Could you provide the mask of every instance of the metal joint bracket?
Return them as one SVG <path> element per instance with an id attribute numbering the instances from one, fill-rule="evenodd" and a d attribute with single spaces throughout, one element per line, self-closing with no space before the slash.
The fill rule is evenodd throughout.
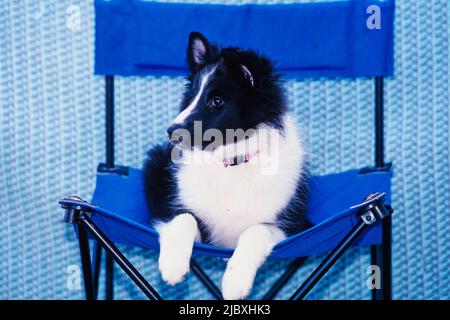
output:
<path id="1" fill-rule="evenodd" d="M 369 225 L 375 223 L 377 219 L 375 218 L 374 214 L 370 211 L 366 212 L 361 216 L 361 217 L 365 224 Z"/>
<path id="2" fill-rule="evenodd" d="M 367 206 L 362 209 L 361 214 L 361 218 L 365 224 L 369 225 L 374 223 L 379 220 L 381 220 L 388 216 L 392 214 L 392 209 L 388 209 L 383 203 L 385 200 L 385 193 L 378 192 L 374 193 L 368 195 L 365 199 L 363 203 L 369 202 Z"/>
<path id="3" fill-rule="evenodd" d="M 89 218 L 92 214 L 94 206 L 81 198 L 76 196 L 71 196 L 61 199 L 59 202 L 61 206 L 65 211 L 64 218 L 64 222 L 71 224 L 75 224 L 88 215 Z"/>
<path id="4" fill-rule="evenodd" d="M 385 165 L 381 166 L 377 166 L 365 167 L 360 169 L 359 174 L 363 174 L 379 172 L 388 172 L 392 170 L 392 163 L 386 163 Z"/>
<path id="5" fill-rule="evenodd" d="M 125 166 L 120 166 L 116 165 L 112 166 L 112 167 L 104 163 L 100 163 L 97 168 L 97 172 L 100 173 L 110 173 L 127 176 L 129 175 L 129 167 Z"/>

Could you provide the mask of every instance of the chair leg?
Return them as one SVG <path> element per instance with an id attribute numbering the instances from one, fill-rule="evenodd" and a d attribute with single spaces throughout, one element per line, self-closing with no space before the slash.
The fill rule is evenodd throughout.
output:
<path id="1" fill-rule="evenodd" d="M 263 297 L 263 300 L 272 300 L 284 286 L 304 263 L 307 259 L 307 257 L 303 257 L 301 258 L 295 259 L 286 269 L 283 274 L 279 277 L 269 290 Z"/>
<path id="2" fill-rule="evenodd" d="M 372 300 L 392 300 L 392 272 L 391 251 L 392 233 L 391 218 L 389 215 L 382 223 L 382 244 L 371 246 L 371 264 L 379 266 L 381 273 L 381 289 L 374 288 L 372 291 Z M 385 166 L 384 157 L 384 78 L 379 76 L 375 78 L 375 163 L 376 167 L 381 167 Z"/>
<path id="3" fill-rule="evenodd" d="M 208 290 L 217 300 L 223 300 L 222 294 L 218 288 L 209 277 L 198 264 L 194 259 L 191 259 L 191 269 L 193 272 Z"/>
<path id="4" fill-rule="evenodd" d="M 145 279 L 108 238 L 100 230 L 87 215 L 84 214 L 79 217 L 78 225 L 81 225 L 85 230 L 89 232 L 91 236 L 97 240 L 102 246 L 108 254 L 122 269 L 135 283 L 143 292 L 149 299 L 154 300 L 161 300 L 162 298 L 158 293 Z M 90 263 L 89 266 L 90 269 Z"/>
<path id="5" fill-rule="evenodd" d="M 107 253 L 106 255 L 106 266 L 105 270 L 106 272 L 106 276 L 105 281 L 106 279 L 105 288 L 105 299 L 108 300 L 114 300 L 114 267 L 113 260 Z"/>
<path id="6" fill-rule="evenodd" d="M 379 289 L 376 288 L 372 289 L 372 300 L 392 300 L 392 281 L 391 242 L 391 234 L 392 230 L 391 223 L 391 218 L 390 216 L 383 220 L 382 229 L 382 243 L 378 245 L 371 246 L 371 264 L 379 267 L 381 271 L 381 288 Z"/>
<path id="7" fill-rule="evenodd" d="M 86 231 L 84 228 L 77 225 L 80 252 L 83 272 L 84 283 L 86 299 L 89 300 L 95 300 L 95 294 L 91 266 L 90 250 L 89 246 L 89 242 Z"/>
<path id="8" fill-rule="evenodd" d="M 321 263 L 310 275 L 302 284 L 297 290 L 291 297 L 290 300 L 302 300 L 321 279 L 336 262 L 342 255 L 359 237 L 362 233 L 369 225 L 362 221 L 353 227 L 353 228 L 339 243 L 325 258 Z"/>
<path id="9" fill-rule="evenodd" d="M 93 267 L 93 281 L 94 293 L 95 299 L 98 299 L 98 289 L 99 279 L 101 267 L 102 253 L 102 246 L 97 243 L 99 242 L 95 242 L 93 252 L 94 250 L 94 255 L 92 263 Z"/>

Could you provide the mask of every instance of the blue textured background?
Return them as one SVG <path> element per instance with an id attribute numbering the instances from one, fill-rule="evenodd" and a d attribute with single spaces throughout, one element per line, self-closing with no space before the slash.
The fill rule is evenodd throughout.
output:
<path id="1" fill-rule="evenodd" d="M 94 11 L 91 1 L 41 1 L 7 0 L 0 4 L 0 299 L 70 299 L 83 297 L 83 291 L 68 287 L 68 268 L 79 265 L 78 249 L 71 229 L 62 223 L 62 211 L 56 203 L 59 198 L 73 193 L 88 199 L 92 195 L 97 162 L 104 160 L 104 83 L 103 78 L 93 76 Z M 394 162 L 393 205 L 396 211 L 393 217 L 394 299 L 449 299 L 450 204 L 449 61 L 450 6 L 448 0 L 397 0 L 395 28 L 395 77 L 386 81 L 386 144 L 387 160 Z M 326 173 L 373 164 L 373 82 L 369 79 L 325 81 L 288 81 L 289 99 L 296 116 L 304 125 L 315 173 Z M 117 163 L 140 166 L 149 145 L 163 136 L 165 126 L 175 114 L 183 83 L 181 78 L 146 78 L 123 78 L 116 81 L 117 121 Z M 370 265 L 369 249 L 351 249 L 309 297 L 315 299 L 369 299 L 370 291 L 365 287 L 366 269 Z M 123 248 L 130 258 L 167 298 L 210 298 L 194 277 L 173 289 L 163 284 L 156 269 L 154 253 L 134 248 Z M 116 298 L 144 298 L 122 272 L 116 271 Z M 258 276 L 255 291 L 267 289 L 273 278 L 287 262 L 271 262 L 264 266 Z M 198 258 L 217 282 L 221 277 L 224 261 L 208 258 Z M 82 13 L 79 31 L 67 27 L 68 7 L 77 5 Z M 315 257 L 295 275 L 297 280 L 302 280 L 322 257 Z M 295 288 L 292 283 L 279 297 L 284 298 Z M 257 2 L 233 0 L 238 3 Z"/>

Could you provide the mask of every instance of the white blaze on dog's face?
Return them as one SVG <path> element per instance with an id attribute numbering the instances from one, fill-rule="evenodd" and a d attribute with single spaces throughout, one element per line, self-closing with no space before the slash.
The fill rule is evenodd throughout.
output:
<path id="1" fill-rule="evenodd" d="M 181 112 L 172 122 L 172 126 L 184 125 L 186 120 L 194 111 L 196 107 L 198 107 L 199 102 L 203 94 L 211 76 L 215 72 L 216 66 L 210 66 L 209 68 L 205 68 L 198 74 L 199 80 L 199 86 L 193 92 L 190 96 L 194 95 L 193 99 L 191 99 L 188 106 L 183 110 Z"/>
<path id="2" fill-rule="evenodd" d="M 250 51 L 244 51 L 234 48 L 221 49 L 209 43 L 207 39 L 199 33 L 194 32 L 190 34 L 187 54 L 190 73 L 189 80 L 182 101 L 179 114 L 168 129 L 169 137 L 173 143 L 185 147 L 195 147 L 205 150 L 212 151 L 221 145 L 234 144 L 248 137 L 250 130 L 255 130 L 264 124 L 280 130 L 285 109 L 284 98 L 278 83 L 278 77 L 274 75 L 270 61 Z M 238 133 L 244 131 L 244 135 L 237 134 L 230 139 L 227 130 L 234 130 Z M 260 85 L 265 85 L 261 92 Z"/>

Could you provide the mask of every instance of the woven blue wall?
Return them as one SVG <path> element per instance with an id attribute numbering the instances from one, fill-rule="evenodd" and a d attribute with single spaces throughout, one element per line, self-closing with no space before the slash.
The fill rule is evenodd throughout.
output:
<path id="1" fill-rule="evenodd" d="M 104 80 L 93 75 L 93 5 L 88 1 L 38 1 L 8 0 L 0 2 L 0 148 L 0 299 L 78 299 L 83 297 L 83 291 L 73 286 L 71 270 L 80 264 L 77 245 L 71 228 L 62 223 L 62 211 L 56 203 L 59 198 L 74 193 L 89 200 L 93 191 L 97 163 L 104 159 Z M 450 206 L 449 61 L 450 8 L 448 0 L 397 0 L 395 43 L 395 77 L 386 81 L 386 149 L 388 161 L 394 161 L 393 205 L 396 210 L 393 220 L 394 299 L 449 299 Z M 326 173 L 373 164 L 373 81 L 364 79 L 325 81 L 291 81 L 287 83 L 291 107 L 304 128 L 315 173 Z M 117 163 L 140 166 L 149 145 L 164 136 L 164 128 L 175 115 L 183 83 L 181 78 L 123 78 L 116 81 Z M 351 249 L 309 297 L 315 299 L 369 299 L 371 294 L 365 285 L 370 258 L 368 248 Z M 122 247 L 127 255 L 158 289 L 168 298 L 211 298 L 193 276 L 174 289 L 164 285 L 156 271 L 156 254 L 139 249 Z M 265 290 L 287 262 L 271 262 L 264 266 L 258 276 L 255 291 Z M 116 298 L 144 298 L 121 271 L 116 271 Z M 201 263 L 218 283 L 225 263 L 221 260 L 199 257 Z M 296 274 L 296 280 L 304 279 L 321 257 L 314 257 Z M 73 10 L 81 10 L 79 28 L 68 18 Z M 293 282 L 279 297 L 285 299 L 294 288 Z"/>

